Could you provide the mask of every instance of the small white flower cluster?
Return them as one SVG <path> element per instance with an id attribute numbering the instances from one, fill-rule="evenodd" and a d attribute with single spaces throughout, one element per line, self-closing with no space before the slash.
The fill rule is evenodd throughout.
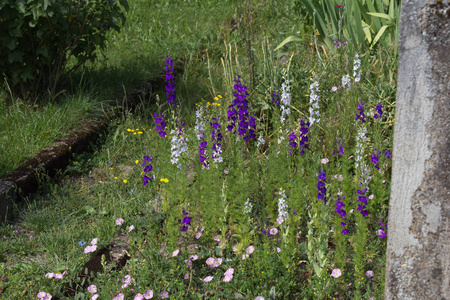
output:
<path id="1" fill-rule="evenodd" d="M 197 139 L 200 140 L 204 138 L 204 129 L 202 113 L 203 111 L 201 107 L 199 107 L 196 111 L 196 124 L 194 128 L 196 133 Z"/>
<path id="2" fill-rule="evenodd" d="M 284 139 L 285 139 L 283 135 L 283 131 L 284 130 L 280 129 L 279 134 L 278 144 L 281 144 Z"/>
<path id="3" fill-rule="evenodd" d="M 253 205 L 250 201 L 250 199 L 248 198 L 244 205 L 244 209 L 243 212 L 244 214 L 248 214 L 251 213 L 251 212 Z"/>
<path id="4" fill-rule="evenodd" d="M 221 146 L 219 145 L 220 146 L 216 146 L 216 149 L 212 149 L 212 154 L 213 162 L 216 163 L 222 163 L 223 161 L 223 157 L 221 156 L 222 152 Z M 218 168 L 218 165 L 216 165 L 216 168 Z"/>
<path id="5" fill-rule="evenodd" d="M 187 142 L 188 142 L 188 138 L 184 136 L 179 135 L 175 130 L 172 130 L 171 133 L 172 137 L 171 142 L 171 160 L 172 164 L 178 164 L 176 168 L 181 169 L 183 164 L 179 163 L 179 157 L 185 152 L 187 153 L 188 149 Z"/>
<path id="6" fill-rule="evenodd" d="M 353 68 L 354 72 L 353 73 L 353 77 L 355 78 L 355 82 L 359 82 L 361 78 L 362 71 L 360 70 L 361 66 L 361 61 L 358 54 L 355 55 L 355 56 Z"/>
<path id="7" fill-rule="evenodd" d="M 319 87 L 319 83 L 320 82 L 316 81 L 310 85 L 310 105 L 309 109 L 310 115 L 309 121 L 311 126 L 315 123 L 320 123 L 319 101 L 319 97 L 317 93 L 315 92 L 319 93 L 320 92 Z"/>
<path id="8" fill-rule="evenodd" d="M 265 141 L 262 135 L 260 135 L 257 141 L 257 146 L 259 149 L 260 145 L 264 145 L 265 143 Z"/>
<path id="9" fill-rule="evenodd" d="M 280 190 L 279 194 L 281 197 L 282 198 L 278 199 L 278 207 L 279 217 L 282 217 L 285 221 L 288 217 L 288 213 L 287 210 L 288 206 L 286 202 L 286 196 L 284 191 L 281 187 Z"/>
<path id="10" fill-rule="evenodd" d="M 367 129 L 364 127 L 359 127 L 358 130 L 358 135 L 356 138 L 356 142 L 357 142 L 356 146 L 355 155 L 355 165 L 356 169 L 361 168 L 362 171 L 363 169 L 363 165 L 362 161 L 363 161 L 364 148 L 364 144 L 368 138 L 364 135 L 367 133 Z"/>
<path id="11" fill-rule="evenodd" d="M 289 80 L 286 80 L 282 85 L 281 105 L 281 115 L 280 120 L 282 124 L 285 120 L 285 117 L 289 115 L 290 113 L 290 109 L 289 107 L 291 99 L 290 91 Z"/>
<path id="12" fill-rule="evenodd" d="M 347 74 L 342 77 L 342 87 L 345 88 L 346 86 L 347 90 L 350 90 L 351 86 L 351 84 L 350 75 Z"/>

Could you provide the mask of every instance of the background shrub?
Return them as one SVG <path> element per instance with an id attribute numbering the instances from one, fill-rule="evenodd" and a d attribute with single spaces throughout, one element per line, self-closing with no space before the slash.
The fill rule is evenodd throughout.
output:
<path id="1" fill-rule="evenodd" d="M 127 0 L 92 0 L 88 1 L 74 0 L 0 0 L 0 72 L 4 78 L 2 85 L 6 84 L 14 95 L 27 99 L 38 96 L 48 91 L 55 94 L 68 77 L 70 73 L 80 67 L 83 63 L 96 57 L 97 49 L 105 47 L 105 34 L 112 28 L 119 32 L 119 25 L 125 21 L 125 10 L 129 10 Z"/>

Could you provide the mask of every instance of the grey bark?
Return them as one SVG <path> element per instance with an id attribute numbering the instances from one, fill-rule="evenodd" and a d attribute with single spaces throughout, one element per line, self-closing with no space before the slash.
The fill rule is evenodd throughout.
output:
<path id="1" fill-rule="evenodd" d="M 398 72 L 391 192 L 390 199 L 386 264 L 385 299 L 450 299 L 450 234 L 449 230 L 450 208 L 450 101 L 449 97 L 450 43 L 450 6 L 448 0 L 403 0 L 401 11 Z"/>

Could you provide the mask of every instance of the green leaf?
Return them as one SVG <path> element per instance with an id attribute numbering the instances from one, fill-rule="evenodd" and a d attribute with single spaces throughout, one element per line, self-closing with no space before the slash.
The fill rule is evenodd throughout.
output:
<path id="1" fill-rule="evenodd" d="M 373 44 L 370 46 L 373 47 L 381 37 L 385 31 L 389 26 L 390 25 L 385 25 L 383 26 L 382 26 L 380 30 L 375 37 L 373 41 Z"/>
<path id="2" fill-rule="evenodd" d="M 26 1 L 24 0 L 16 0 L 16 4 L 18 9 L 20 13 L 24 14 L 26 11 Z"/>
<path id="3" fill-rule="evenodd" d="M 17 62 L 23 62 L 23 57 L 24 53 L 22 51 L 18 50 L 7 53 L 9 54 L 8 55 L 8 59 L 10 63 Z"/>
<path id="4" fill-rule="evenodd" d="M 372 41 L 371 33 L 370 31 L 370 27 L 363 21 L 362 20 L 363 24 L 363 30 L 365 34 L 366 38 L 369 42 L 369 45 Z"/>
<path id="5" fill-rule="evenodd" d="M 282 47 L 286 44 L 288 43 L 297 41 L 298 42 L 303 41 L 301 40 L 303 39 L 298 36 L 289 36 L 289 37 L 282 41 L 274 50 L 277 50 Z"/>
<path id="6" fill-rule="evenodd" d="M 378 13 L 368 12 L 368 14 L 373 16 L 386 19 L 390 22 L 393 22 L 393 19 L 388 15 L 384 13 Z"/>

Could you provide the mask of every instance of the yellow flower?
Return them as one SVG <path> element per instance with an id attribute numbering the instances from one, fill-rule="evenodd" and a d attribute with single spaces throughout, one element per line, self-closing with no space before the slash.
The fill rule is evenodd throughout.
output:
<path id="1" fill-rule="evenodd" d="M 113 170 L 113 167 L 111 167 L 110 170 Z"/>
<path id="2" fill-rule="evenodd" d="M 214 100 L 218 101 L 220 99 L 217 97 L 215 97 Z"/>
<path id="3" fill-rule="evenodd" d="M 130 132 L 131 130 L 132 129 L 128 128 L 127 131 Z"/>
<path id="4" fill-rule="evenodd" d="M 220 95 L 218 95 L 218 98 L 222 98 L 222 96 Z"/>
<path id="5" fill-rule="evenodd" d="M 139 131 L 138 134 L 143 134 L 143 132 L 141 131 Z"/>
<path id="6" fill-rule="evenodd" d="M 114 179 L 117 179 L 117 177 L 114 177 Z"/>
<path id="7" fill-rule="evenodd" d="M 132 134 L 136 135 L 138 133 L 135 132 Z"/>
<path id="8" fill-rule="evenodd" d="M 304 96 L 307 97 L 311 95 L 307 94 Z"/>
<path id="9" fill-rule="evenodd" d="M 135 164 L 138 164 L 139 161 L 137 160 L 136 159 Z"/>
<path id="10" fill-rule="evenodd" d="M 125 179 L 124 178 L 123 183 L 127 183 L 127 180 Z"/>

